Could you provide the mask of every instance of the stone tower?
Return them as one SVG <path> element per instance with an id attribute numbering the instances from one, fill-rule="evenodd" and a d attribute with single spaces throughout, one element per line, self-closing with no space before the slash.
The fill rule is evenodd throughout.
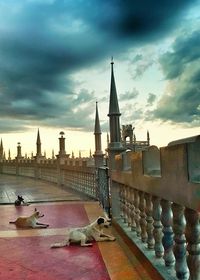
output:
<path id="1" fill-rule="evenodd" d="M 64 164 L 66 159 L 69 158 L 69 154 L 66 154 L 65 147 L 65 139 L 64 134 L 66 134 L 62 131 L 60 132 L 59 143 L 59 152 L 57 156 L 56 154 L 57 159 L 58 159 L 60 164 Z"/>
<path id="2" fill-rule="evenodd" d="M 17 144 L 17 154 L 16 158 L 15 156 L 16 160 L 20 160 L 24 158 L 22 155 L 21 150 L 21 144 L 19 141 Z"/>
<path id="3" fill-rule="evenodd" d="M 95 163 L 95 167 L 97 167 L 97 168 L 104 165 L 104 155 L 102 150 L 101 139 L 101 133 L 99 117 L 98 108 L 98 104 L 96 101 L 96 108 L 95 125 L 94 129 L 95 141 L 95 152 L 93 156 L 94 156 Z"/>
<path id="4" fill-rule="evenodd" d="M 116 155 L 124 151 L 125 149 L 122 144 L 121 142 L 120 123 L 120 118 L 121 114 L 119 110 L 118 100 L 116 87 L 115 82 L 113 65 L 114 65 L 113 59 L 111 62 L 111 79 L 110 92 L 109 111 L 108 115 L 109 119 L 110 139 L 110 141 L 108 145 L 109 163 L 109 168 L 111 169 L 115 169 L 114 161 L 115 155 Z"/>

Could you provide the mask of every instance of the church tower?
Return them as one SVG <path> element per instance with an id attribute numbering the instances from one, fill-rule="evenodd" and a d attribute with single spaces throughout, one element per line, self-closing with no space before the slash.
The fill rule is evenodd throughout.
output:
<path id="1" fill-rule="evenodd" d="M 120 118 L 121 114 L 119 110 L 118 100 L 116 87 L 115 82 L 113 64 L 114 66 L 113 58 L 111 61 L 111 79 L 110 92 L 109 111 L 108 115 L 109 119 L 110 138 L 110 142 L 108 146 L 109 160 L 109 168 L 111 169 L 115 169 L 114 162 L 115 155 L 119 154 L 125 150 L 121 143 L 120 122 Z"/>
<path id="2" fill-rule="evenodd" d="M 95 165 L 96 168 L 100 167 L 104 165 L 103 159 L 104 155 L 102 150 L 101 139 L 101 131 L 99 117 L 98 108 L 98 104 L 96 101 L 96 108 L 95 125 L 94 129 L 95 141 L 95 151 L 94 155 Z"/>

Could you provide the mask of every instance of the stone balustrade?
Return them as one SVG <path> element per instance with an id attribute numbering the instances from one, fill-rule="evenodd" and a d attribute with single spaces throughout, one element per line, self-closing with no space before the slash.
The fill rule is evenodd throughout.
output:
<path id="1" fill-rule="evenodd" d="M 164 279 L 183 279 L 200 280 L 200 229 L 199 220 L 200 198 L 200 136 L 197 136 L 170 143 L 168 146 L 159 149 L 155 146 L 148 147 L 148 150 L 141 152 L 134 152 L 128 151 L 116 156 L 115 157 L 115 169 L 110 172 L 111 182 L 112 214 L 114 219 L 139 248 L 144 252 L 156 268 L 164 275 Z"/>
<path id="2" fill-rule="evenodd" d="M 95 175 L 95 170 L 94 165 L 92 165 L 91 159 L 78 158 L 76 159 L 67 159 L 61 164 L 59 160 L 50 160 L 52 159 L 45 160 L 43 159 L 39 161 L 35 160 L 26 159 L 10 160 L 4 160 L 0 162 L 0 173 L 21 176 L 29 177 L 43 180 L 55 183 L 63 186 L 68 187 L 80 192 L 84 193 L 93 198 L 97 199 L 97 195 Z"/>

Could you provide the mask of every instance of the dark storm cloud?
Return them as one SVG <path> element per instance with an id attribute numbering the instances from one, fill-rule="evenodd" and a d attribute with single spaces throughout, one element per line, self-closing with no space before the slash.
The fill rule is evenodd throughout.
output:
<path id="1" fill-rule="evenodd" d="M 86 121 L 76 121 L 79 113 L 83 119 L 89 120 L 89 110 L 86 104 L 83 108 L 79 106 L 89 101 L 93 101 L 93 93 L 84 94 L 75 92 L 75 85 L 71 75 L 76 71 L 92 65 L 96 62 L 112 54 L 116 54 L 142 41 L 148 42 L 159 38 L 176 25 L 182 12 L 194 1 L 179 0 L 175 1 L 116 1 L 92 0 L 78 1 L 50 0 L 36 1 L 32 0 L 22 1 L 9 0 L 5 2 L 0 0 L 0 95 L 1 99 L 0 112 L 1 117 L 7 117 L 11 119 L 30 120 L 32 125 L 40 123 L 52 126 L 64 121 L 67 128 L 76 126 L 80 128 L 87 127 Z M 75 105 L 77 110 L 72 110 Z M 6 131 L 1 128 L 1 132 Z"/>
<path id="2" fill-rule="evenodd" d="M 174 44 L 171 52 L 168 52 L 163 55 L 160 60 L 166 79 L 168 79 L 168 93 L 163 96 L 158 103 L 157 109 L 154 112 L 154 117 L 161 119 L 165 121 L 170 121 L 184 124 L 188 124 L 190 126 L 200 126 L 200 53 L 199 49 L 200 39 L 200 31 L 195 31 L 189 36 L 184 35 L 177 39 Z"/>
<path id="3" fill-rule="evenodd" d="M 89 15 L 87 15 L 87 19 L 93 22 L 95 21 L 97 27 L 105 32 L 105 30 L 112 34 L 112 36 L 119 36 L 123 38 L 132 38 L 136 37 L 143 38 L 144 40 L 148 39 L 152 36 L 155 38 L 158 33 L 168 30 L 178 21 L 179 16 L 182 11 L 196 1 L 179 0 L 173 1 L 165 0 L 161 1 L 157 0 L 144 0 L 140 1 L 126 0 L 113 0 L 109 1 L 105 0 L 101 0 L 95 1 L 86 1 L 89 7 L 94 9 L 89 10 Z M 80 4 L 83 1 L 79 1 Z"/>
<path id="4" fill-rule="evenodd" d="M 191 34 L 185 35 L 187 36 L 182 36 L 177 38 L 172 46 L 172 51 L 168 52 L 161 56 L 160 61 L 166 79 L 170 79 L 170 80 L 178 77 L 183 73 L 188 63 L 191 63 L 196 60 L 199 59 L 200 55 L 200 31 L 198 30 L 199 31 L 195 31 Z"/>

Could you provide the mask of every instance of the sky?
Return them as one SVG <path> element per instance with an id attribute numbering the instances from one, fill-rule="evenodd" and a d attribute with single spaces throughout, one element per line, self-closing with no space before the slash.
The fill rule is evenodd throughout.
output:
<path id="1" fill-rule="evenodd" d="M 106 148 L 106 135 L 109 130 L 108 119 L 110 80 L 110 63 L 112 55 L 114 59 L 114 71 L 121 117 L 120 124 L 133 124 L 136 140 L 146 140 L 147 129 L 149 131 L 151 144 L 159 147 L 166 146 L 170 141 L 200 134 L 200 0 L 140 0 L 20 0 L 0 0 L 0 134 L 6 154 L 10 148 L 12 157 L 16 156 L 17 142 L 21 143 L 23 154 L 35 153 L 37 132 L 39 127 L 43 151 L 50 157 L 52 149 L 57 153 L 59 149 L 58 140 L 60 131 L 64 131 L 66 139 L 66 152 L 71 154 L 73 150 L 78 157 L 79 150 L 83 155 L 89 155 L 90 148 L 94 153 L 94 122 L 96 101 L 98 101 L 99 115 L 102 134 L 102 149 Z"/>

